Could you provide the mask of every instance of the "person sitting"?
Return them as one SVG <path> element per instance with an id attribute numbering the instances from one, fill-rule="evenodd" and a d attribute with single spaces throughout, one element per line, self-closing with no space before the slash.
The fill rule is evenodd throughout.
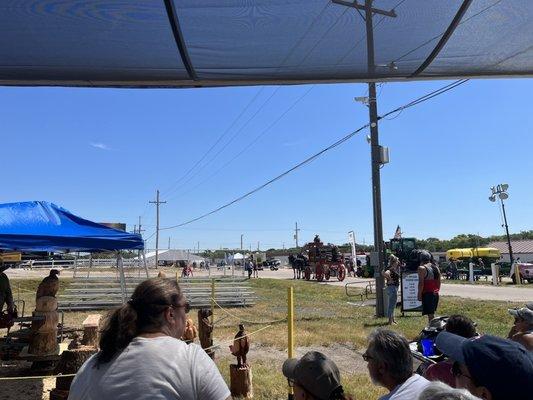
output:
<path id="1" fill-rule="evenodd" d="M 441 332 L 436 338 L 436 345 L 439 350 L 454 360 L 452 371 L 455 377 L 457 388 L 464 388 L 477 397 L 487 400 L 531 400 L 533 392 L 533 353 L 529 352 L 520 344 L 507 339 L 486 335 L 469 339 L 447 332 Z"/>
<path id="2" fill-rule="evenodd" d="M 344 390 L 341 384 L 341 379 L 339 370 L 335 363 L 320 352 L 312 351 L 307 353 L 300 359 L 292 358 L 287 360 L 283 363 L 282 370 L 283 375 L 288 379 L 289 385 L 294 389 L 294 400 L 351 400 L 351 398 L 344 394 Z"/>
<path id="3" fill-rule="evenodd" d="M 442 382 L 435 381 L 437 382 L 431 382 L 422 392 L 419 396 L 417 400 L 480 400 L 479 398 L 472 395 L 471 393 L 464 389 L 456 389 L 449 386 Z"/>
<path id="4" fill-rule="evenodd" d="M 88 359 L 79 370 L 72 383 L 68 399 L 73 400 L 97 399 L 103 400 L 158 399 L 230 400 L 230 392 L 215 364 L 201 347 L 195 344 L 188 344 L 178 339 L 183 335 L 189 306 L 176 281 L 168 279 L 155 278 L 144 281 L 138 285 L 127 303 L 111 312 L 105 321 L 100 338 L 100 351 Z"/>
<path id="5" fill-rule="evenodd" d="M 472 338 L 477 336 L 476 328 L 474 322 L 468 317 L 461 315 L 451 315 L 448 319 L 444 328 L 444 331 L 458 335 L 465 338 Z M 423 375 L 425 378 L 431 381 L 441 381 L 453 388 L 455 388 L 455 378 L 451 371 L 453 361 L 449 359 L 429 366 L 425 371 Z"/>
<path id="6" fill-rule="evenodd" d="M 533 351 L 533 303 L 529 303 L 526 306 L 518 309 L 509 309 L 508 311 L 514 318 L 514 324 L 509 333 L 508 338 L 519 343 L 520 343 L 530 351 Z"/>
<path id="7" fill-rule="evenodd" d="M 413 358 L 407 340 L 400 334 L 390 330 L 382 329 L 378 329 L 370 334 L 368 347 L 366 351 L 363 355 L 363 359 L 367 362 L 368 371 L 373 383 L 384 387 L 389 390 L 388 394 L 381 397 L 380 400 L 410 400 L 415 399 L 429 383 L 427 379 L 417 374 L 413 374 Z"/>

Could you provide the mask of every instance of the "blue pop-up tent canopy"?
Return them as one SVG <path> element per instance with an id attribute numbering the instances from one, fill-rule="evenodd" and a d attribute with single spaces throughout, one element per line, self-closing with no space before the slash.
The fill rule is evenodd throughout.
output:
<path id="1" fill-rule="evenodd" d="M 98 251 L 131 250 L 143 250 L 144 244 L 140 235 L 117 230 L 79 217 L 71 213 L 67 210 L 52 203 L 41 201 L 25 202 L 0 204 L 0 249 L 6 250 L 59 252 L 74 251 L 94 252 Z"/>

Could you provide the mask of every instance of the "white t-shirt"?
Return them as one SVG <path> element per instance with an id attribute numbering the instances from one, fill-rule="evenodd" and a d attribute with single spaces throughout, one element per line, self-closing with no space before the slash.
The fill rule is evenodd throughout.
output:
<path id="1" fill-rule="evenodd" d="M 404 384 L 399 385 L 387 395 L 381 397 L 379 400 L 412 400 L 417 399 L 419 395 L 425 388 L 430 382 L 425 378 L 417 374 L 413 374 L 410 378 L 403 383 Z"/>
<path id="2" fill-rule="evenodd" d="M 167 336 L 152 338 L 135 338 L 128 347 L 112 360 L 96 368 L 96 359 L 94 355 L 84 363 L 73 380 L 68 399 L 73 400 L 124 400 L 143 399 L 166 400 L 170 399 L 189 400 L 225 400 L 230 396 L 230 392 L 215 364 L 207 355 L 201 347 L 195 344 L 186 345 L 183 341 Z"/>

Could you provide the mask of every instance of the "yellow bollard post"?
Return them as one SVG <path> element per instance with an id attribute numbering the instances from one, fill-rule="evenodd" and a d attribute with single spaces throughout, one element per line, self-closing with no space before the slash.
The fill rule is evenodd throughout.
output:
<path id="1" fill-rule="evenodd" d="M 214 317 L 215 299 L 215 278 L 211 279 L 211 325 L 213 326 L 214 321 Z"/>
<path id="2" fill-rule="evenodd" d="M 293 288 L 291 285 L 288 289 L 288 311 L 287 315 L 288 335 L 288 358 L 294 358 L 294 301 Z M 288 399 L 291 400 L 293 399 L 293 391 L 292 387 L 288 387 Z"/>

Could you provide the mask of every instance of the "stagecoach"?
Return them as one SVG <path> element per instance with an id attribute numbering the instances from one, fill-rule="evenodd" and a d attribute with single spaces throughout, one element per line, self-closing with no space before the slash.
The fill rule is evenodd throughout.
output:
<path id="1" fill-rule="evenodd" d="M 306 280 L 310 280 L 313 275 L 318 282 L 327 281 L 333 276 L 337 277 L 338 281 L 343 281 L 346 276 L 346 268 L 344 264 L 343 256 L 339 251 L 337 246 L 329 244 L 324 245 L 317 236 L 314 241 L 309 243 L 304 246 L 304 252 L 306 253 L 308 260 L 307 264 L 304 270 L 304 276 Z"/>

